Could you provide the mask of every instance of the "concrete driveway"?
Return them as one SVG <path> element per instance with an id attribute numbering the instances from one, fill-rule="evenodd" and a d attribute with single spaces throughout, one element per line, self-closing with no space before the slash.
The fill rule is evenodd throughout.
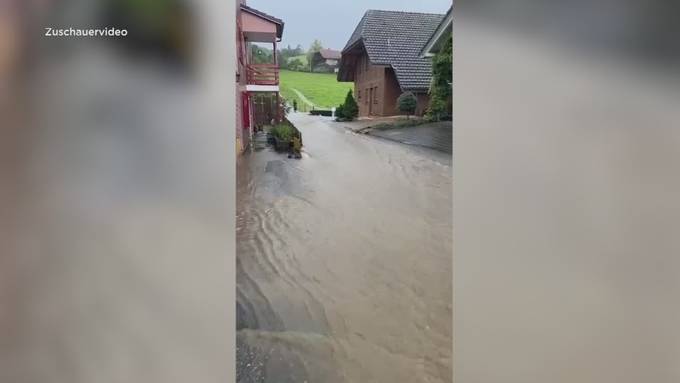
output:
<path id="1" fill-rule="evenodd" d="M 373 136 L 409 145 L 424 147 L 452 155 L 453 139 L 452 133 L 453 131 L 452 121 L 435 122 L 411 127 L 399 127 L 391 129 L 373 129 L 372 127 L 382 123 L 392 123 L 404 119 L 403 115 L 390 117 L 365 119 L 346 122 L 335 122 L 328 118 L 328 123 L 345 128 L 354 132 Z"/>
<path id="2" fill-rule="evenodd" d="M 453 130 L 452 121 L 444 121 L 415 126 L 381 130 L 382 129 L 369 129 L 366 134 L 398 142 L 405 144 L 425 147 L 447 153 L 452 155 L 453 139 L 452 134 Z"/>

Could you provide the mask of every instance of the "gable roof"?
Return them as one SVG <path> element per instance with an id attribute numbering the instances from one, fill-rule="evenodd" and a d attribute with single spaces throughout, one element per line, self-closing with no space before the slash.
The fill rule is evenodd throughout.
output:
<path id="1" fill-rule="evenodd" d="M 277 33 L 277 37 L 281 38 L 282 36 L 284 24 L 283 20 L 270 15 L 241 3 L 240 6 L 241 10 L 247 12 L 276 24 Z"/>
<path id="2" fill-rule="evenodd" d="M 319 51 L 320 54 L 322 58 L 327 59 L 335 59 L 337 60 L 341 58 L 341 52 L 336 50 L 328 49 L 324 48 Z"/>
<path id="3" fill-rule="evenodd" d="M 368 10 L 358 24 L 343 50 L 343 54 L 362 43 L 372 65 L 386 65 L 392 67 L 402 90 L 425 90 L 429 88 L 431 77 L 431 61 L 420 56 L 421 51 L 445 16 L 441 14 L 434 14 L 377 10 Z"/>

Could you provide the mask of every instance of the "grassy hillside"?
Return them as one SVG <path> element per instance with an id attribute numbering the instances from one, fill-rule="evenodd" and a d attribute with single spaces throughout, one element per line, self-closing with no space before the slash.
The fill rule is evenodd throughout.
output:
<path id="1" fill-rule="evenodd" d="M 344 100 L 349 89 L 353 89 L 353 83 L 349 82 L 338 82 L 334 73 L 318 73 L 300 72 L 281 70 L 280 75 L 280 88 L 283 97 L 291 103 L 293 99 L 298 99 L 298 105 L 302 105 L 303 103 L 299 96 L 292 89 L 296 89 L 301 93 L 310 101 L 320 109 L 329 109 L 342 103 Z"/>

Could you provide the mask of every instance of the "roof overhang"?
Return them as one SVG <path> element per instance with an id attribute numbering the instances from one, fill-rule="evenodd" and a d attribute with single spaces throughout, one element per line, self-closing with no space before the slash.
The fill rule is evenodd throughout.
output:
<path id="1" fill-rule="evenodd" d="M 282 20 L 267 14 L 256 9 L 248 6 L 242 3 L 240 6 L 241 11 L 248 13 L 261 19 L 272 23 L 276 25 L 276 38 L 280 40 L 282 36 L 284 26 L 284 22 Z"/>
<path id="2" fill-rule="evenodd" d="M 337 80 L 340 82 L 353 82 L 357 59 L 362 53 L 366 51 L 362 39 L 359 39 L 351 45 L 345 48 L 341 53 L 341 57 L 338 64 Z"/>
<path id="3" fill-rule="evenodd" d="M 421 51 L 420 57 L 431 57 L 441 50 L 440 49 L 452 32 L 452 17 L 453 19 L 452 7 L 451 7 L 438 27 L 425 45 Z"/>

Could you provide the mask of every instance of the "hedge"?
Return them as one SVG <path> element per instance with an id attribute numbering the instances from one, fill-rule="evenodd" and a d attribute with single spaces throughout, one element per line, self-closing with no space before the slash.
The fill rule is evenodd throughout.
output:
<path id="1" fill-rule="evenodd" d="M 332 117 L 332 111 L 330 110 L 322 110 L 318 109 L 320 110 L 312 110 L 310 111 L 310 115 L 316 115 Z"/>

